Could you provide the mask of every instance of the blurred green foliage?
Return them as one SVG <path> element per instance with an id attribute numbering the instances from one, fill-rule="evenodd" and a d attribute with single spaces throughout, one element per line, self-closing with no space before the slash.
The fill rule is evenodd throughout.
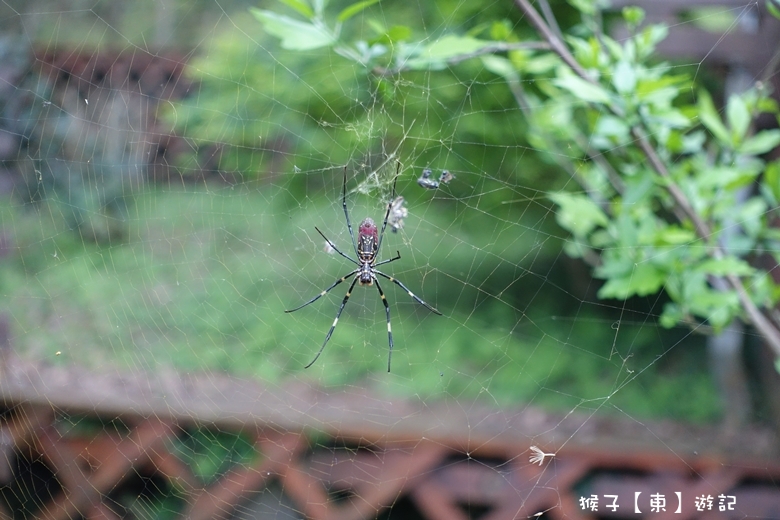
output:
<path id="1" fill-rule="evenodd" d="M 446 314 L 441 318 L 420 310 L 402 291 L 388 287 L 396 339 L 392 373 L 386 377 L 364 379 L 385 367 L 387 347 L 382 306 L 372 288 L 357 289 L 325 353 L 311 369 L 302 369 L 319 347 L 342 295 L 331 295 L 296 316 L 283 314 L 283 309 L 306 300 L 351 268 L 344 260 L 322 253 L 319 241 L 312 241 L 314 222 L 339 245 L 348 240 L 338 206 L 326 199 L 311 199 L 304 209 L 290 209 L 284 185 L 258 187 L 249 182 L 236 187 L 149 191 L 138 194 L 130 211 L 130 240 L 117 246 L 83 243 L 63 226 L 50 203 L 34 208 L 6 203 L 0 219 L 4 229 L 14 229 L 14 255 L 1 264 L 0 291 L 17 330 L 14 340 L 28 356 L 58 364 L 76 363 L 97 369 L 118 361 L 132 370 L 154 371 L 165 365 L 184 370 L 222 370 L 275 383 L 292 374 L 316 380 L 328 387 L 362 380 L 391 395 L 474 398 L 480 395 L 500 405 L 530 402 L 563 410 L 609 403 L 642 415 L 683 417 L 690 420 L 711 418 L 718 411 L 701 358 L 701 347 L 669 351 L 658 363 L 659 347 L 668 350 L 681 339 L 679 332 L 662 334 L 639 313 L 635 324 L 624 315 L 619 338 L 630 343 L 635 355 L 626 362 L 612 352 L 616 332 L 609 319 L 572 299 L 568 292 L 550 292 L 550 280 L 516 275 L 491 281 L 490 272 L 508 273 L 519 267 L 500 258 L 470 275 L 463 271 L 480 259 L 486 250 L 506 251 L 517 247 L 517 238 L 509 233 L 488 234 L 468 242 L 447 223 L 447 215 L 426 213 L 426 226 L 449 230 L 415 241 L 412 250 L 388 233 L 385 251 L 401 250 L 402 257 L 389 271 Z M 483 293 L 506 288 L 507 280 L 522 280 L 525 302 L 505 294 L 502 302 Z M 581 308 L 562 324 L 561 299 Z M 482 281 L 478 288 L 450 281 L 452 277 Z M 665 399 L 683 391 L 702 398 L 689 400 Z M 407 234 L 422 237 L 416 223 L 408 222 Z M 652 383 L 663 375 L 664 385 Z"/>
<path id="2" fill-rule="evenodd" d="M 198 84 L 198 94 L 167 112 L 177 130 L 206 147 L 215 142 L 226 143 L 220 159 L 220 168 L 247 176 L 278 173 L 295 169 L 313 173 L 332 166 L 394 154 L 404 162 L 409 158 L 422 166 L 432 165 L 456 171 L 486 170 L 498 179 L 511 179 L 518 175 L 531 177 L 537 174 L 536 168 L 524 168 L 526 149 L 517 124 L 523 124 L 508 107 L 512 95 L 477 63 L 466 63 L 433 76 L 423 69 L 403 78 L 368 76 L 328 47 L 298 52 L 281 48 L 275 38 L 258 29 L 258 22 L 250 12 L 233 15 L 230 26 L 217 33 L 209 44 L 211 51 L 193 59 L 189 71 Z M 472 18 L 473 23 L 488 19 L 488 13 L 452 2 L 439 2 L 435 5 L 409 6 L 402 4 L 381 8 L 388 17 L 403 19 L 421 18 L 420 23 L 436 26 L 443 17 Z M 370 33 L 378 46 L 397 32 L 397 28 L 367 23 L 354 30 Z M 494 145 L 496 153 L 485 153 Z M 180 165 L 186 172 L 189 163 Z"/>
<path id="3" fill-rule="evenodd" d="M 699 343 L 681 329 L 659 330 L 653 322 L 655 300 L 624 301 L 615 307 L 594 305 L 591 284 L 574 263 L 562 257 L 560 246 L 584 248 L 582 240 L 564 242 L 561 228 L 590 237 L 612 221 L 609 213 L 577 192 L 564 191 L 572 179 L 554 157 L 575 161 L 581 174 L 603 182 L 603 176 L 577 147 L 583 138 L 607 149 L 626 137 L 624 123 L 594 118 L 572 89 L 597 102 L 614 95 L 605 88 L 585 87 L 569 76 L 553 74 L 561 64 L 552 56 L 522 46 L 531 33 L 511 5 L 490 7 L 444 0 L 416 5 L 399 3 L 349 10 L 349 2 L 332 6 L 335 42 L 358 42 L 348 49 L 310 47 L 305 53 L 282 48 L 278 39 L 262 30 L 255 11 L 237 10 L 216 25 L 188 69 L 197 84 L 189 98 L 166 109 L 165 118 L 196 147 L 180 166 L 186 178 L 196 157 L 219 145 L 220 168 L 241 177 L 238 184 L 190 184 L 181 189 L 153 187 L 128 196 L 126 242 L 112 245 L 88 243 L 69 231 L 60 201 L 47 200 L 34 207 L 10 201 L 2 209 L 2 229 L 13 230 L 14 255 L 3 261 L 0 287 L 25 354 L 55 363 L 84 363 L 95 367 L 119 361 L 136 370 L 155 370 L 161 363 L 185 370 L 224 370 L 273 382 L 293 374 L 328 386 L 363 381 L 395 395 L 472 398 L 480 396 L 504 406 L 531 402 L 563 410 L 612 404 L 641 415 L 660 415 L 705 420 L 717 414 Z M 355 219 L 383 213 L 394 171 L 393 160 L 372 179 L 364 175 L 393 154 L 404 164 L 398 191 L 406 197 L 410 215 L 403 234 L 387 236 L 383 252 L 402 251 L 390 272 L 446 315 L 440 318 L 424 312 L 394 287 L 388 291 L 397 339 L 392 376 L 372 377 L 385 364 L 387 347 L 382 306 L 374 290 L 357 290 L 322 358 L 306 373 L 302 369 L 319 346 L 343 295 L 333 294 L 294 316 L 281 312 L 309 298 L 349 270 L 349 264 L 323 253 L 315 224 L 339 245 L 349 244 L 337 195 L 341 164 L 350 164 L 350 205 Z M 632 85 L 647 85 L 672 121 L 688 116 L 668 103 L 685 81 L 665 76 L 633 81 L 629 69 L 608 88 L 627 93 Z M 433 195 L 415 186 L 416 172 L 429 165 L 456 173 L 456 182 Z M 515 88 L 523 83 L 535 98 L 534 112 L 518 106 Z M 691 243 L 689 230 L 665 229 L 664 241 Z M 653 279 L 621 295 L 652 293 Z M 488 53 L 452 64 L 462 53 Z M 726 263 L 706 269 L 745 269 Z M 671 348 L 685 339 L 690 349 Z M 589 45 L 578 45 L 585 61 Z M 675 399 L 684 391 L 697 399 Z M 292 8 L 283 16 L 302 18 Z M 459 37 L 448 33 L 466 27 Z"/>

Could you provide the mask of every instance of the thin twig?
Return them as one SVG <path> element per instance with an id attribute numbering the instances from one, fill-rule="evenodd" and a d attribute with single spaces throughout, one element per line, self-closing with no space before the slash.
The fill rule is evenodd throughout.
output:
<path id="1" fill-rule="evenodd" d="M 507 52 L 513 50 L 550 50 L 549 45 L 543 42 L 522 42 L 510 43 L 498 42 L 493 44 L 487 45 L 474 52 L 461 54 L 447 60 L 447 63 L 453 65 L 486 54 L 493 54 L 499 52 Z"/>
<path id="2" fill-rule="evenodd" d="M 546 24 L 542 18 L 530 4 L 528 0 L 515 0 L 516 5 L 525 13 L 531 23 L 541 34 L 544 39 L 548 42 L 550 46 L 577 75 L 586 80 L 594 83 L 594 81 L 574 58 L 563 43 Z"/>
<path id="3" fill-rule="evenodd" d="M 549 0 L 538 0 L 543 15 L 548 25 L 555 34 L 559 39 L 563 39 L 562 33 L 556 19 L 548 1 Z"/>
<path id="4" fill-rule="evenodd" d="M 690 204 L 681 189 L 674 183 L 670 181 L 666 184 L 668 190 L 677 205 L 683 212 L 693 223 L 699 237 L 706 240 L 710 238 L 711 232 L 708 226 Z M 647 157 L 656 172 L 665 179 L 670 180 L 670 175 L 666 166 L 660 158 L 641 129 L 637 126 L 632 128 L 632 132 L 642 150 Z"/>

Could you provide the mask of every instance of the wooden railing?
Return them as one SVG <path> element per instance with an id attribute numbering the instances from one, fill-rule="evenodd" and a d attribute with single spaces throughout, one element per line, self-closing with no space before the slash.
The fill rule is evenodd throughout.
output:
<path id="1" fill-rule="evenodd" d="M 261 518 L 260 509 L 277 508 L 295 517 L 328 520 L 376 518 L 393 509 L 398 517 L 454 520 L 478 517 L 482 520 L 528 518 L 540 513 L 546 518 L 596 518 L 581 508 L 580 496 L 619 494 L 620 513 L 639 518 L 705 518 L 694 506 L 695 495 L 735 495 L 740 516 L 769 517 L 771 508 L 780 508 L 780 463 L 769 432 L 745 431 L 740 438 L 725 442 L 711 428 L 609 419 L 576 412 L 560 416 L 524 406 L 521 410 L 501 410 L 446 400 L 431 404 L 379 397 L 356 387 L 325 393 L 305 383 L 265 387 L 259 383 L 215 374 L 187 375 L 168 373 L 149 375 L 16 363 L 7 363 L 0 390 L 6 410 L 0 427 L 7 466 L 2 489 L 8 506 L 2 518 L 70 519 L 75 518 L 132 518 L 115 497 L 119 490 L 143 481 L 176 490 L 181 499 L 180 518 Z M 239 432 L 252 443 L 258 456 L 225 469 L 216 479 L 202 479 L 178 453 L 176 443 L 199 427 L 222 432 Z M 633 492 L 668 494 L 670 503 L 675 491 L 683 496 L 680 513 L 633 515 Z M 19 484 L 25 477 L 21 460 L 44 465 L 50 472 L 23 506 L 7 497 L 32 484 Z M 71 426 L 86 417 L 98 418 L 104 426 L 85 433 Z M 532 444 L 549 453 L 540 464 L 530 462 Z M 265 493 L 274 498 L 259 505 L 256 497 Z M 598 517 L 609 517 L 603 502 Z"/>

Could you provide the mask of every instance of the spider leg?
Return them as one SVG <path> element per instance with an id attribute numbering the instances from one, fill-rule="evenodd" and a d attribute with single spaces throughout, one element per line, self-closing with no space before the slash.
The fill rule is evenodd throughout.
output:
<path id="1" fill-rule="evenodd" d="M 345 165 L 344 169 L 344 173 L 342 193 L 342 204 L 348 228 L 351 238 L 354 250 L 357 256 L 359 256 L 356 243 L 347 208 L 346 197 L 347 173 L 347 166 Z"/>
<path id="2" fill-rule="evenodd" d="M 347 255 L 339 250 L 332 241 L 330 241 L 315 225 L 315 228 L 318 232 L 326 241 L 330 247 L 343 257 L 349 260 L 357 265 L 360 265 L 359 262 L 352 258 Z"/>
<path id="3" fill-rule="evenodd" d="M 395 257 L 388 259 L 382 261 L 377 263 L 372 267 L 374 267 L 389 263 L 393 261 L 397 260 L 401 258 L 400 253 L 398 250 L 397 253 Z"/>
<path id="4" fill-rule="evenodd" d="M 397 181 L 400 171 L 400 162 L 397 162 L 397 169 L 396 174 L 394 178 L 393 185 L 392 194 L 389 200 L 385 216 L 379 236 L 377 246 L 377 252 L 380 251 L 382 241 L 389 217 L 392 206 L 394 201 L 396 197 L 396 185 Z"/>
<path id="5" fill-rule="evenodd" d="M 332 289 L 359 271 L 359 268 L 353 271 L 337 280 L 329 287 L 310 300 L 299 306 L 293 309 L 283 311 L 286 313 L 290 313 L 298 310 L 314 302 L 326 294 Z"/>
<path id="6" fill-rule="evenodd" d="M 400 287 L 407 292 L 410 297 L 420 304 L 421 304 L 439 316 L 443 314 L 431 306 L 414 294 L 400 281 L 384 273 L 374 269 L 373 272 L 385 278 L 394 283 Z"/>
<path id="7" fill-rule="evenodd" d="M 329 340 L 337 324 L 343 310 L 359 277 L 356 276 L 350 286 L 343 300 L 332 325 L 326 336 L 326 337 L 320 349 L 312 361 L 303 368 L 308 368 L 314 364 L 321 354 Z M 334 286 L 344 280 L 344 277 L 334 284 Z"/>
<path id="8" fill-rule="evenodd" d="M 377 279 L 374 275 L 374 282 L 378 291 L 385 308 L 386 309 L 387 327 L 389 345 L 388 362 L 388 374 L 390 371 L 391 359 L 393 348 L 393 342 L 391 329 L 390 312 L 390 308 L 384 293 L 379 284 Z"/>

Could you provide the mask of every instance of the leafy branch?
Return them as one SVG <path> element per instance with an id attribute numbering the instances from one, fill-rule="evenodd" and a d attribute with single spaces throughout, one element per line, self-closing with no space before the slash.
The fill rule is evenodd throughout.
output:
<path id="1" fill-rule="evenodd" d="M 675 205 L 674 211 L 680 221 L 685 222 L 687 218 L 692 223 L 698 237 L 709 244 L 708 254 L 714 261 L 723 261 L 730 257 L 718 240 L 710 240 L 713 236 L 709 226 L 695 209 L 684 193 L 671 177 L 667 166 L 649 140 L 643 127 L 638 124 L 631 128 L 631 132 L 641 150 L 657 174 L 664 179 L 664 186 L 674 201 Z M 736 293 L 749 321 L 758 329 L 775 352 L 776 356 L 780 357 L 780 332 L 758 308 L 750 296 L 737 272 L 727 272 L 720 276 L 710 272 L 711 284 L 716 287 L 724 287 L 723 280 Z M 589 75 L 539 15 L 528 0 L 515 0 L 516 5 L 520 8 L 551 47 L 579 78 L 599 88 L 599 82 Z M 755 153 L 765 152 L 780 144 L 780 133 L 770 130 L 762 133 L 758 139 L 754 138 L 747 151 Z M 718 116 L 711 117 L 709 112 L 703 116 L 710 117 L 708 126 L 716 128 L 723 141 L 729 140 L 724 126 L 722 131 Z M 605 103 L 608 109 L 619 118 L 627 116 L 623 110 L 611 103 Z M 748 129 L 744 128 L 742 134 Z"/>

